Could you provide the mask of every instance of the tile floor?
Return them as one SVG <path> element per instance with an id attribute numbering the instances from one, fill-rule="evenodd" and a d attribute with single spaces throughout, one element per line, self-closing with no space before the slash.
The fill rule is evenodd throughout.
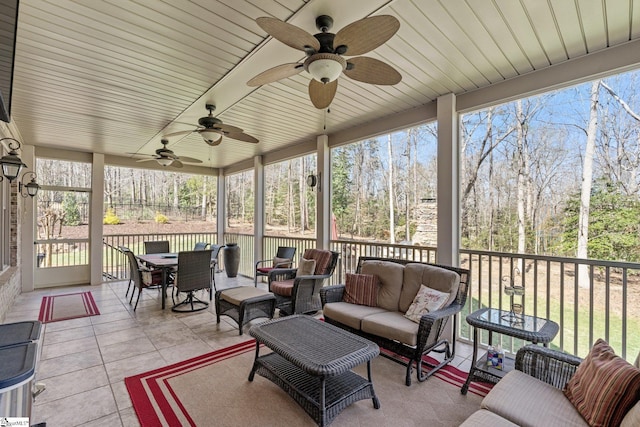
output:
<path id="1" fill-rule="evenodd" d="M 46 390 L 37 398 L 32 411 L 31 424 L 46 422 L 48 427 L 70 426 L 140 426 L 124 383 L 124 378 L 186 359 L 250 339 L 248 334 L 239 337 L 236 323 L 222 315 L 221 323 L 217 325 L 213 303 L 207 310 L 193 313 L 175 313 L 170 310 L 170 297 L 167 309 L 161 310 L 159 292 L 155 290 L 145 290 L 135 313 L 125 297 L 127 281 L 92 286 L 57 288 L 36 291 L 19 295 L 3 323 L 37 319 L 42 296 L 90 290 L 100 310 L 101 315 L 46 324 L 42 336 L 42 355 L 36 374 L 36 381 L 46 384 Z M 467 371 L 470 364 L 471 346 L 457 344 L 454 365 Z M 216 277 L 218 289 L 242 285 L 253 286 L 253 280 L 243 277 L 229 278 L 219 273 Z"/>

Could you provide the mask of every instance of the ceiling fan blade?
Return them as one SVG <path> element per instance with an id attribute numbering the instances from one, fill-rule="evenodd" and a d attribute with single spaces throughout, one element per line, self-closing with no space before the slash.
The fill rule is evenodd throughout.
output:
<path id="1" fill-rule="evenodd" d="M 398 30 L 400 26 L 398 19 L 390 15 L 382 15 L 365 18 L 354 22 L 339 30 L 334 39 L 334 49 L 343 44 L 348 48 L 344 55 L 351 56 L 364 54 L 378 47 L 383 44 L 393 36 Z"/>
<path id="2" fill-rule="evenodd" d="M 194 163 L 198 164 L 203 163 L 202 160 L 195 158 L 183 156 L 181 156 L 173 161 L 178 160 L 182 162 L 190 163 Z"/>
<path id="3" fill-rule="evenodd" d="M 287 63 L 274 67 L 263 72 L 250 79 L 247 83 L 248 86 L 260 86 L 299 74 L 304 68 L 303 64 L 299 63 Z"/>
<path id="4" fill-rule="evenodd" d="M 259 141 L 258 139 L 243 132 L 237 133 L 232 132 L 224 135 L 227 136 L 227 137 L 233 139 L 245 142 L 254 143 L 258 143 Z"/>
<path id="5" fill-rule="evenodd" d="M 176 168 L 183 168 L 183 163 L 179 160 L 173 160 L 173 162 L 169 165 Z"/>
<path id="6" fill-rule="evenodd" d="M 242 133 L 243 129 L 230 125 L 221 123 L 214 126 L 215 129 L 218 129 L 224 132 L 225 134 L 230 133 Z"/>
<path id="7" fill-rule="evenodd" d="M 273 37 L 283 43 L 293 48 L 304 51 L 306 46 L 311 47 L 316 51 L 320 50 L 320 43 L 315 37 L 306 31 L 298 27 L 275 18 L 269 17 L 261 17 L 256 19 L 256 23 L 266 32 Z"/>
<path id="8" fill-rule="evenodd" d="M 368 57 L 356 57 L 348 60 L 348 63 L 353 65 L 353 67 L 344 70 L 344 74 L 352 79 L 366 83 L 381 85 L 393 85 L 399 83 L 402 78 L 401 74 L 394 68 L 382 61 Z"/>
<path id="9" fill-rule="evenodd" d="M 196 130 L 192 130 L 175 132 L 168 134 L 162 136 L 164 137 L 168 137 L 177 136 L 186 135 L 193 132 L 197 131 L 197 128 Z"/>
<path id="10" fill-rule="evenodd" d="M 315 108 L 319 109 L 323 109 L 329 107 L 336 93 L 338 84 L 338 80 L 334 80 L 333 82 L 325 83 L 321 83 L 314 79 L 311 79 L 309 85 L 308 89 L 310 98 Z"/>
<path id="11" fill-rule="evenodd" d="M 154 158 L 144 159 L 140 159 L 135 162 L 142 162 L 153 161 L 158 160 L 155 157 Z"/>

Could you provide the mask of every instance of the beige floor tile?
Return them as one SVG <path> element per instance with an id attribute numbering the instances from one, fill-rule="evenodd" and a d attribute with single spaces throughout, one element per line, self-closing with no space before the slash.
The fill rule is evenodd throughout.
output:
<path id="1" fill-rule="evenodd" d="M 48 345 L 70 341 L 76 340 L 81 338 L 85 338 L 94 336 L 94 329 L 90 326 L 85 326 L 81 327 L 75 328 L 55 331 L 49 331 L 45 330 L 43 345 Z"/>
<path id="2" fill-rule="evenodd" d="M 98 349 L 91 350 L 70 354 L 45 360 L 41 360 L 37 369 L 37 376 L 38 380 L 44 380 L 47 378 L 61 375 L 72 372 L 77 371 L 96 366 L 99 366 L 103 364 L 102 358 Z"/>
<path id="3" fill-rule="evenodd" d="M 175 346 L 163 348 L 159 350 L 160 353 L 165 360 L 169 364 L 180 362 L 204 354 L 214 351 L 211 347 L 199 339 L 197 339 L 192 341 L 183 343 Z"/>
<path id="4" fill-rule="evenodd" d="M 48 323 L 44 325 L 46 332 L 55 332 L 69 329 L 73 329 L 87 326 L 91 326 L 91 322 L 90 317 L 84 317 L 82 318 L 72 319 L 61 321 Z"/>
<path id="5" fill-rule="evenodd" d="M 166 366 L 166 362 L 159 352 L 155 351 L 150 353 L 139 355 L 105 364 L 110 383 L 121 381 L 123 381 L 125 377 L 139 374 L 154 369 Z"/>
<path id="6" fill-rule="evenodd" d="M 85 425 L 90 422 L 104 417 L 117 412 L 115 401 L 110 386 L 104 386 L 99 388 L 87 391 L 39 405 L 35 408 L 37 416 L 35 422 L 46 422 L 48 426 L 63 426 L 67 427 Z"/>
<path id="7" fill-rule="evenodd" d="M 142 327 L 137 326 L 130 328 L 102 334 L 96 334 L 96 338 L 98 343 L 100 347 L 106 346 L 114 344 L 121 342 L 128 341 L 141 338 L 145 338 L 147 336 Z"/>
<path id="8" fill-rule="evenodd" d="M 127 389 L 124 381 L 118 381 L 111 384 L 112 389 L 116 402 L 119 411 L 132 407 L 132 403 Z"/>
<path id="9" fill-rule="evenodd" d="M 124 330 L 134 328 L 139 326 L 138 322 L 133 318 L 127 318 L 129 319 L 120 320 L 104 323 L 94 325 L 93 329 L 96 335 L 96 336 Z"/>
<path id="10" fill-rule="evenodd" d="M 110 345 L 100 346 L 100 352 L 105 363 L 109 363 L 127 358 L 152 352 L 158 350 L 148 338 L 145 337 L 116 343 Z"/>
<path id="11" fill-rule="evenodd" d="M 134 408 L 128 408 L 120 411 L 120 416 L 122 423 L 123 427 L 140 427 L 140 422 L 139 424 L 138 418 L 133 409 Z"/>
<path id="12" fill-rule="evenodd" d="M 47 345 L 43 345 L 41 357 L 42 360 L 53 358 L 94 349 L 98 349 L 98 345 L 94 336 L 83 338 L 77 340 L 73 340 Z"/>
<path id="13" fill-rule="evenodd" d="M 109 384 L 103 364 L 86 369 L 80 370 L 57 376 L 51 377 L 41 381 L 46 384 L 46 389 L 37 399 L 38 404 L 42 404 L 83 392 L 95 389 Z"/>
<path id="14" fill-rule="evenodd" d="M 118 427 L 123 425 L 121 420 L 120 413 L 113 413 L 101 418 L 83 424 L 83 427 Z"/>

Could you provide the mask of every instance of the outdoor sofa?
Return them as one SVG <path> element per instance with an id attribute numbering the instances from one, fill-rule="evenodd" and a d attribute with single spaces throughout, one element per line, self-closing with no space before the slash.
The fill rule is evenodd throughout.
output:
<path id="1" fill-rule="evenodd" d="M 453 320 L 453 338 L 451 342 L 455 344 L 457 315 L 462 309 L 466 301 L 469 284 L 469 271 L 464 269 L 405 260 L 373 257 L 359 257 L 355 274 L 347 274 L 345 284 L 323 287 L 320 291 L 323 314 L 325 321 L 371 340 L 383 348 L 403 357 L 391 359 L 406 366 L 405 385 L 410 386 L 412 369 L 415 365 L 418 380 L 423 381 L 453 359 L 456 348 L 442 334 L 449 320 Z M 444 354 L 444 359 L 427 373 L 422 370 L 423 356 L 432 351 Z M 438 294 L 438 307 L 431 306 L 429 312 L 424 305 L 431 296 Z"/>
<path id="2" fill-rule="evenodd" d="M 584 359 L 555 350 L 532 344 L 521 348 L 516 355 L 516 368 L 499 381 L 482 401 L 481 408 L 470 416 L 461 426 L 468 427 L 497 427 L 530 426 L 553 427 L 590 426 L 608 426 L 635 427 L 640 426 L 640 405 L 638 391 L 640 387 L 640 353 L 635 362 L 635 367 L 613 354 L 613 350 L 603 340 L 598 340 L 588 356 Z M 575 406 L 562 389 L 569 389 Z"/>

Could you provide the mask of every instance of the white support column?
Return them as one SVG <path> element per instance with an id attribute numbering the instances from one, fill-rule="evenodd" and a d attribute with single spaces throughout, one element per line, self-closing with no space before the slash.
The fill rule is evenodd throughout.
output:
<path id="1" fill-rule="evenodd" d="M 264 169 L 263 158 L 257 155 L 254 159 L 254 255 L 254 263 L 259 260 L 263 259 L 263 243 L 265 222 L 264 197 L 265 188 L 264 181 Z"/>
<path id="2" fill-rule="evenodd" d="M 331 227 L 330 185 L 331 180 L 330 159 L 330 150 L 328 144 L 328 135 L 321 135 L 317 137 L 317 185 L 315 188 L 317 193 L 316 210 L 316 218 L 317 248 L 326 249 L 330 249 Z"/>
<path id="3" fill-rule="evenodd" d="M 459 220 L 459 152 L 458 129 L 458 114 L 456 110 L 456 99 L 454 94 L 448 94 L 437 98 L 437 114 L 438 136 L 437 161 L 437 263 L 455 266 L 459 265 L 460 225 Z"/>
<path id="4" fill-rule="evenodd" d="M 217 244 L 225 244 L 224 237 L 225 228 L 226 222 L 226 190 L 224 170 L 219 168 L 218 172 L 217 183 L 217 201 L 216 205 L 217 211 L 217 217 L 216 221 L 217 227 Z"/>
<path id="5" fill-rule="evenodd" d="M 91 187 L 89 244 L 90 244 L 90 281 L 91 285 L 98 285 L 102 283 L 103 279 L 102 275 L 103 271 L 103 223 L 104 201 L 104 154 L 93 154 Z"/>
<path id="6" fill-rule="evenodd" d="M 35 206 L 36 198 L 29 197 L 23 198 L 18 194 L 18 204 L 22 199 L 22 207 L 21 211 L 22 219 L 18 221 L 21 225 L 19 236 L 20 242 L 20 256 L 18 263 L 21 267 L 22 292 L 29 292 L 34 290 L 34 277 L 36 257 L 35 244 Z M 20 155 L 23 162 L 31 167 L 27 170 L 23 170 L 21 175 L 17 178 L 21 181 L 25 173 L 36 170 L 35 147 L 28 145 L 22 145 Z M 42 185 L 42 177 L 37 177 L 36 181 Z M 29 174 L 25 179 L 25 183 L 31 179 Z"/>

